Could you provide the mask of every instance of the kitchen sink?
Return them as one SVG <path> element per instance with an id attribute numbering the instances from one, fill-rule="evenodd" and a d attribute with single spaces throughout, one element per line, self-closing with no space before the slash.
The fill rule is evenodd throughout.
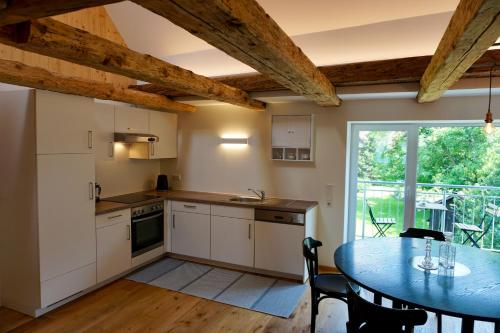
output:
<path id="1" fill-rule="evenodd" d="M 228 200 L 234 202 L 251 203 L 258 202 L 262 202 L 264 201 L 259 198 L 242 196 L 235 196 L 237 197 L 232 197 Z"/>

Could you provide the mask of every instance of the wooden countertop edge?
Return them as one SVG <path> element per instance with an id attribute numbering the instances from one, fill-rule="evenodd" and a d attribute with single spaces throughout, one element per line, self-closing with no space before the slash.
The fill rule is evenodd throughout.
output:
<path id="1" fill-rule="evenodd" d="M 193 202 L 208 204 L 213 204 L 248 208 L 285 211 L 289 212 L 304 213 L 317 206 L 319 202 L 313 201 L 274 198 L 269 198 L 263 203 L 248 203 L 232 202 L 228 199 L 236 195 L 229 194 L 205 192 L 201 192 L 177 190 L 171 190 L 167 192 L 145 191 L 146 194 L 158 195 L 160 197 L 132 204 L 128 204 L 105 201 L 105 198 L 96 204 L 95 216 L 100 215 L 116 211 L 135 207 L 150 203 L 166 200 Z"/>

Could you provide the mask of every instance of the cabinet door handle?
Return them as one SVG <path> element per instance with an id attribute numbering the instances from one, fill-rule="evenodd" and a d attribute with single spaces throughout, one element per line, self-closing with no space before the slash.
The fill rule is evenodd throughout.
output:
<path id="1" fill-rule="evenodd" d="M 131 226 L 129 225 L 127 225 L 127 240 L 131 240 Z"/>
<path id="2" fill-rule="evenodd" d="M 110 146 L 109 157 L 113 158 L 114 156 L 114 143 L 111 141 L 109 142 Z"/>
<path id="3" fill-rule="evenodd" d="M 184 205 L 184 208 L 194 209 L 197 207 L 194 205 Z"/>
<path id="4" fill-rule="evenodd" d="M 248 238 L 250 241 L 251 237 L 251 224 L 249 224 L 248 227 Z"/>
<path id="5" fill-rule="evenodd" d="M 93 200 L 94 198 L 94 186 L 93 182 L 89 182 L 89 200 Z"/>
<path id="6" fill-rule="evenodd" d="M 172 216 L 173 220 L 173 229 L 175 229 L 175 215 Z"/>
<path id="7" fill-rule="evenodd" d="M 89 130 L 88 133 L 88 148 L 91 149 L 93 148 L 93 137 L 92 139 L 93 134 L 92 130 Z"/>
<path id="8" fill-rule="evenodd" d="M 117 218 L 123 216 L 122 214 L 118 214 L 120 215 L 109 216 L 108 219 L 112 219 Z"/>
<path id="9" fill-rule="evenodd" d="M 154 156 L 155 154 L 155 149 L 154 142 L 151 142 L 151 151 L 152 151 L 151 155 Z"/>

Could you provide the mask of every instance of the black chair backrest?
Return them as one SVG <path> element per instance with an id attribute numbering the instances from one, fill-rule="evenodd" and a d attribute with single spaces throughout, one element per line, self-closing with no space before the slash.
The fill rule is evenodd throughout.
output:
<path id="1" fill-rule="evenodd" d="M 314 288 L 314 278 L 318 273 L 318 252 L 317 248 L 323 245 L 322 243 L 310 237 L 308 237 L 303 240 L 303 254 L 305 258 L 309 276 L 309 281 L 311 288 Z"/>
<path id="2" fill-rule="evenodd" d="M 404 232 L 400 233 L 400 237 L 418 238 L 431 237 L 438 241 L 445 241 L 445 237 L 443 233 L 442 232 L 433 230 L 416 228 L 409 228 Z"/>
<path id="3" fill-rule="evenodd" d="M 354 291 L 350 283 L 347 283 L 348 317 L 348 321 L 346 324 L 348 333 L 377 333 L 381 332 L 388 333 L 412 332 L 414 326 L 422 325 L 426 323 L 427 319 L 427 313 L 423 310 L 404 310 L 388 308 L 383 307 L 370 302 L 364 299 Z"/>

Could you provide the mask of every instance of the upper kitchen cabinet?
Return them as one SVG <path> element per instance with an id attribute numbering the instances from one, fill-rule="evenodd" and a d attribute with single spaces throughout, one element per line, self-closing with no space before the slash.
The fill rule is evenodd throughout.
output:
<path id="1" fill-rule="evenodd" d="M 312 129 L 313 123 L 311 115 L 276 115 L 272 117 L 272 159 L 275 160 L 298 161 L 313 161 L 313 150 Z"/>
<path id="2" fill-rule="evenodd" d="M 103 161 L 112 160 L 114 156 L 114 106 L 109 104 L 101 103 L 95 103 L 94 106 L 95 132 L 94 136 L 95 156 L 96 161 Z"/>
<path id="3" fill-rule="evenodd" d="M 94 115 L 93 113 L 94 103 L 92 99 L 84 97 L 62 94 L 40 90 L 36 90 L 36 136 L 37 154 L 83 153 L 90 154 L 94 153 Z"/>
<path id="4" fill-rule="evenodd" d="M 173 158 L 177 158 L 177 114 L 154 111 L 149 111 L 149 127 L 148 134 L 156 135 L 159 138 L 157 142 L 131 144 L 129 155 L 130 158 L 141 159 L 152 159 Z"/>
<path id="5" fill-rule="evenodd" d="M 120 106 L 115 108 L 115 132 L 124 133 L 134 133 L 149 134 L 149 110 L 142 109 L 130 107 L 124 107 Z"/>

